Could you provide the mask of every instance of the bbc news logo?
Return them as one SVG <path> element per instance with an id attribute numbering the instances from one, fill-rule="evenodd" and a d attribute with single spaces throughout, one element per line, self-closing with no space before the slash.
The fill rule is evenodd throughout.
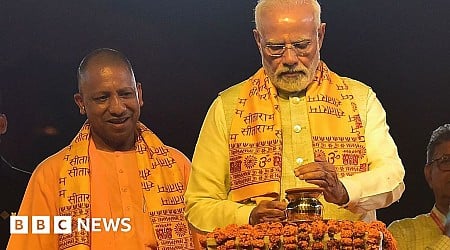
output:
<path id="1" fill-rule="evenodd" d="M 31 234 L 71 234 L 73 225 L 72 216 L 53 216 L 52 222 L 50 216 L 31 216 L 31 224 L 28 216 L 10 216 L 10 234 L 28 234 L 31 226 Z M 76 221 L 76 226 L 75 230 L 79 231 L 98 232 L 106 231 L 119 232 L 127 232 L 131 231 L 130 218 L 118 218 L 114 219 L 110 218 L 78 218 Z M 53 225 L 53 232 L 51 232 L 51 225 Z"/>

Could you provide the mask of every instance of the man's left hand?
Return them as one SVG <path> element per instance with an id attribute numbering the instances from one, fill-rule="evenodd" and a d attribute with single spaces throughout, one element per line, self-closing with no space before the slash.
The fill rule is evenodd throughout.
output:
<path id="1" fill-rule="evenodd" d="M 338 205 L 342 205 L 348 203 L 349 197 L 347 191 L 340 180 L 338 179 L 336 170 L 335 166 L 329 163 L 325 159 L 319 158 L 315 158 L 315 162 L 312 162 L 298 167 L 294 170 L 294 174 L 300 179 L 312 184 L 316 185 L 323 189 L 324 198 L 328 202 L 333 203 Z"/>

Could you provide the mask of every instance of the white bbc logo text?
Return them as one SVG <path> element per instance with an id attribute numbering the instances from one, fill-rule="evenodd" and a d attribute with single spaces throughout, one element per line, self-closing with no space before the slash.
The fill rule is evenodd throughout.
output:
<path id="1" fill-rule="evenodd" d="M 72 233 L 72 220 L 71 216 L 31 216 L 31 225 L 29 223 L 29 216 L 10 216 L 10 234 L 28 234 L 30 226 L 32 234 L 48 234 L 52 233 L 57 234 L 68 234 Z M 110 218 L 85 218 L 87 219 L 78 218 L 76 225 L 77 225 L 76 231 L 82 231 L 82 230 L 95 232 L 106 231 L 114 231 L 129 232 L 131 229 L 130 218 L 118 218 L 114 219 Z M 52 220 L 53 222 L 53 233 L 51 230 Z"/>

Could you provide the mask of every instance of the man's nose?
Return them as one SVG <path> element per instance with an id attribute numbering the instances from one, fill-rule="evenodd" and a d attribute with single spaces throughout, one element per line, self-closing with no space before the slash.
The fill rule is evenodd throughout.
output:
<path id="1" fill-rule="evenodd" d="M 282 56 L 282 60 L 283 64 L 289 66 L 296 65 L 298 62 L 298 58 L 296 53 L 291 44 L 290 46 L 286 46 L 286 48 Z"/>
<path id="2" fill-rule="evenodd" d="M 119 115 L 123 114 L 126 110 L 126 106 L 122 100 L 119 96 L 115 96 L 111 98 L 111 101 L 109 107 L 109 111 L 110 113 L 115 115 Z"/>

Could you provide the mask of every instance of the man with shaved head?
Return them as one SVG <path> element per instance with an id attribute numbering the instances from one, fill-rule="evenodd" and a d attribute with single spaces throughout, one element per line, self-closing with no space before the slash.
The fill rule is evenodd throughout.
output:
<path id="1" fill-rule="evenodd" d="M 47 216 L 71 216 L 72 224 L 71 232 L 58 234 L 53 231 L 48 234 L 13 234 L 10 239 L 8 249 L 96 249 L 120 250 L 125 249 L 193 249 L 192 237 L 184 216 L 184 200 L 183 196 L 190 170 L 190 162 L 181 152 L 162 143 L 157 136 L 139 121 L 140 109 L 143 104 L 141 84 L 136 82 L 130 62 L 122 53 L 111 49 L 99 49 L 92 52 L 83 59 L 78 70 L 78 84 L 79 92 L 73 96 L 81 114 L 87 116 L 87 120 L 70 144 L 57 153 L 43 161 L 35 170 L 28 186 L 19 211 L 19 215 L 26 216 L 42 215 Z M 79 221 L 91 221 L 91 228 L 79 227 Z M 109 221 L 109 226 L 103 221 Z M 110 226 L 115 223 L 115 228 Z"/>
<path id="2" fill-rule="evenodd" d="M 316 0 L 260 0 L 255 9 L 255 27 L 253 33 L 262 61 L 262 67 L 248 79 L 221 92 L 210 107 L 203 124 L 194 153 L 192 173 L 186 194 L 187 210 L 186 215 L 190 224 L 200 231 L 208 232 L 232 223 L 239 224 L 284 221 L 286 204 L 283 200 L 287 189 L 312 187 L 322 189 L 321 201 L 324 205 L 324 219 L 342 219 L 371 221 L 376 220 L 375 210 L 389 205 L 399 199 L 404 189 L 404 168 L 398 155 L 396 146 L 389 133 L 384 109 L 371 88 L 360 82 L 334 73 L 320 58 L 320 52 L 325 36 L 325 24 L 321 20 L 321 7 Z"/>

